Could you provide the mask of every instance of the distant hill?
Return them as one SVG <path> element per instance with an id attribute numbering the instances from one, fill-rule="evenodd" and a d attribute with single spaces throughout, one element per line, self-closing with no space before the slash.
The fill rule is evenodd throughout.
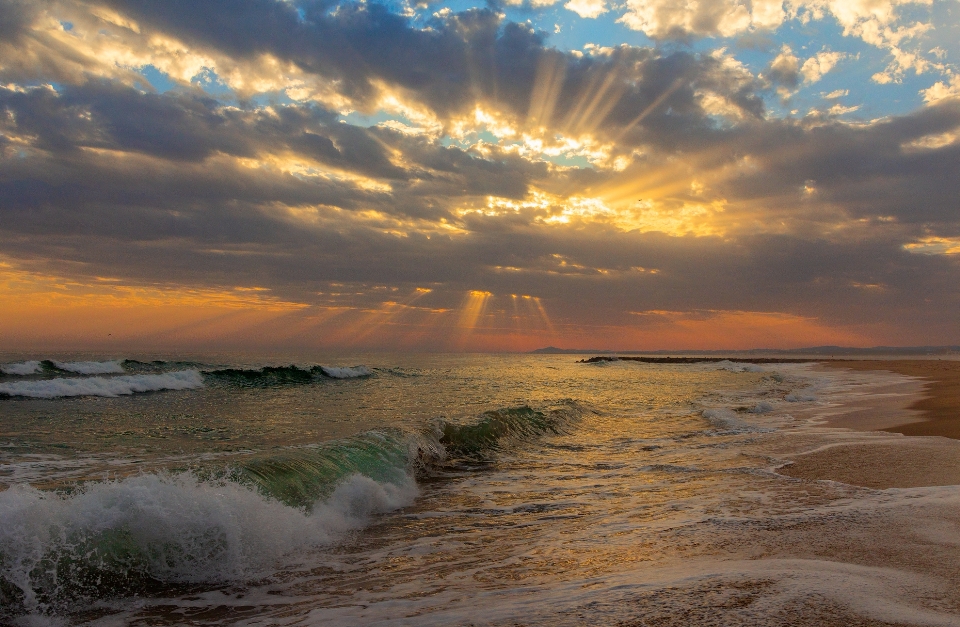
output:
<path id="1" fill-rule="evenodd" d="M 586 354 L 653 355 L 808 355 L 831 356 L 907 355 L 941 355 L 960 354 L 960 346 L 924 346 L 902 347 L 881 346 L 866 348 L 834 346 L 817 346 L 797 349 L 773 349 L 725 350 L 668 350 L 646 351 L 616 351 L 608 349 L 566 349 L 554 347 L 547 347 L 531 351 L 531 354 Z"/>

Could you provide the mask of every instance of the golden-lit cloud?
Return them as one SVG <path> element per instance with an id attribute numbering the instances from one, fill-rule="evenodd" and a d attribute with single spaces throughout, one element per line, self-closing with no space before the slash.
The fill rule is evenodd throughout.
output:
<path id="1" fill-rule="evenodd" d="M 951 255 L 960 254 L 960 238 L 949 238 L 932 236 L 923 238 L 917 241 L 904 244 L 903 248 L 912 253 L 928 255 Z"/>
<path id="2" fill-rule="evenodd" d="M 907 0 L 761 2 L 567 2 L 552 32 L 578 44 L 567 50 L 546 37 L 542 12 L 516 22 L 516 9 L 455 11 L 451 8 L 345 3 L 330 11 L 269 0 L 251 0 L 245 12 L 213 15 L 214 5 L 57 0 L 9 17 L 0 9 L 0 247 L 5 253 L 0 292 L 4 342 L 59 341 L 292 345 L 449 350 L 524 350 L 548 344 L 617 348 L 715 347 L 882 342 L 920 301 L 925 304 L 909 336 L 950 343 L 957 322 L 957 139 L 960 135 L 960 102 L 948 50 L 917 47 L 937 30 L 912 14 L 943 7 Z M 928 75 L 914 111 L 879 114 L 848 79 L 861 64 L 892 88 L 909 72 Z M 627 44 L 561 30 L 572 20 L 609 11 L 656 39 L 720 38 L 690 47 Z M 785 41 L 777 29 L 794 22 L 822 30 L 827 19 L 863 46 Z M 558 2 L 520 3 L 525 11 Z"/>

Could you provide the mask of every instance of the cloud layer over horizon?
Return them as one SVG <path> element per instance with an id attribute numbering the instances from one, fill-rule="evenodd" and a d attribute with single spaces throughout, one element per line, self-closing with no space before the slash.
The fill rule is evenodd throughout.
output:
<path id="1" fill-rule="evenodd" d="M 957 0 L 910 0 L 759 2 L 631 0 L 617 6 L 600 2 L 489 4 L 231 0 L 196 2 L 0 0 L 0 278 L 2 343 L 10 347 L 46 344 L 97 345 L 110 341 L 358 348 L 525 350 L 548 344 L 629 349 L 960 343 L 960 86 Z"/>

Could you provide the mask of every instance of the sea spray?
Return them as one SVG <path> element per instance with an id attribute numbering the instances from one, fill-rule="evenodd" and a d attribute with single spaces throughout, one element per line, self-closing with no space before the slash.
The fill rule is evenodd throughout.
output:
<path id="1" fill-rule="evenodd" d="M 410 504 L 418 492 L 412 477 L 387 485 L 355 473 L 342 479 L 326 500 L 312 509 L 290 507 L 247 486 L 227 481 L 205 481 L 190 473 L 176 475 L 149 474 L 113 481 L 90 483 L 77 492 L 67 495 L 40 491 L 22 484 L 0 493 L 0 599 L 9 614 L 57 611 L 83 600 L 138 593 L 161 585 L 183 583 L 213 583 L 255 578 L 269 573 L 277 560 L 297 549 L 330 544 L 349 530 L 362 527 L 372 515 Z"/>

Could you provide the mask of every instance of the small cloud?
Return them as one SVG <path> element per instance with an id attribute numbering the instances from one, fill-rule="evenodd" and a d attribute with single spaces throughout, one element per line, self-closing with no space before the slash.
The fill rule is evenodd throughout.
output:
<path id="1" fill-rule="evenodd" d="M 800 69 L 800 73 L 803 77 L 805 83 L 810 84 L 817 82 L 826 74 L 832 70 L 840 60 L 844 59 L 848 55 L 838 52 L 823 51 L 818 53 L 814 56 L 806 60 Z"/>
<path id="2" fill-rule="evenodd" d="M 771 62 L 766 71 L 765 75 L 770 81 L 784 85 L 788 87 L 795 87 L 799 84 L 800 70 L 799 58 L 793 52 L 789 45 L 782 45 L 780 54 Z"/>
<path id="3" fill-rule="evenodd" d="M 947 81 L 939 81 L 929 88 L 920 91 L 920 93 L 928 104 L 933 104 L 945 99 L 960 97 L 960 75 L 954 75 Z"/>
<path id="4" fill-rule="evenodd" d="M 836 116 L 854 112 L 860 109 L 862 107 L 860 105 L 852 106 L 845 106 L 841 104 L 837 103 L 832 106 L 828 111 L 829 114 Z"/>
<path id="5" fill-rule="evenodd" d="M 604 0 L 571 0 L 564 5 L 564 7 L 576 13 L 583 18 L 596 18 L 609 10 Z"/>
<path id="6" fill-rule="evenodd" d="M 927 255 L 951 255 L 960 254 L 960 238 L 926 237 L 914 242 L 908 243 L 903 245 L 903 249 L 911 253 Z"/>
<path id="7" fill-rule="evenodd" d="M 590 56 L 609 56 L 613 54 L 614 50 L 612 47 L 600 46 L 593 43 L 588 43 L 582 47 Z"/>
<path id="8" fill-rule="evenodd" d="M 954 131 L 949 132 L 927 135 L 902 145 L 902 149 L 907 152 L 913 152 L 927 150 L 934 150 L 948 146 L 960 140 L 960 132 Z"/>
<path id="9" fill-rule="evenodd" d="M 833 100 L 841 98 L 849 95 L 849 90 L 845 89 L 838 89 L 828 93 L 821 93 L 821 95 L 824 99 Z"/>
<path id="10" fill-rule="evenodd" d="M 875 73 L 871 76 L 871 80 L 876 83 L 881 85 L 885 85 L 893 83 L 900 83 L 902 79 L 900 79 L 888 71 Z"/>

